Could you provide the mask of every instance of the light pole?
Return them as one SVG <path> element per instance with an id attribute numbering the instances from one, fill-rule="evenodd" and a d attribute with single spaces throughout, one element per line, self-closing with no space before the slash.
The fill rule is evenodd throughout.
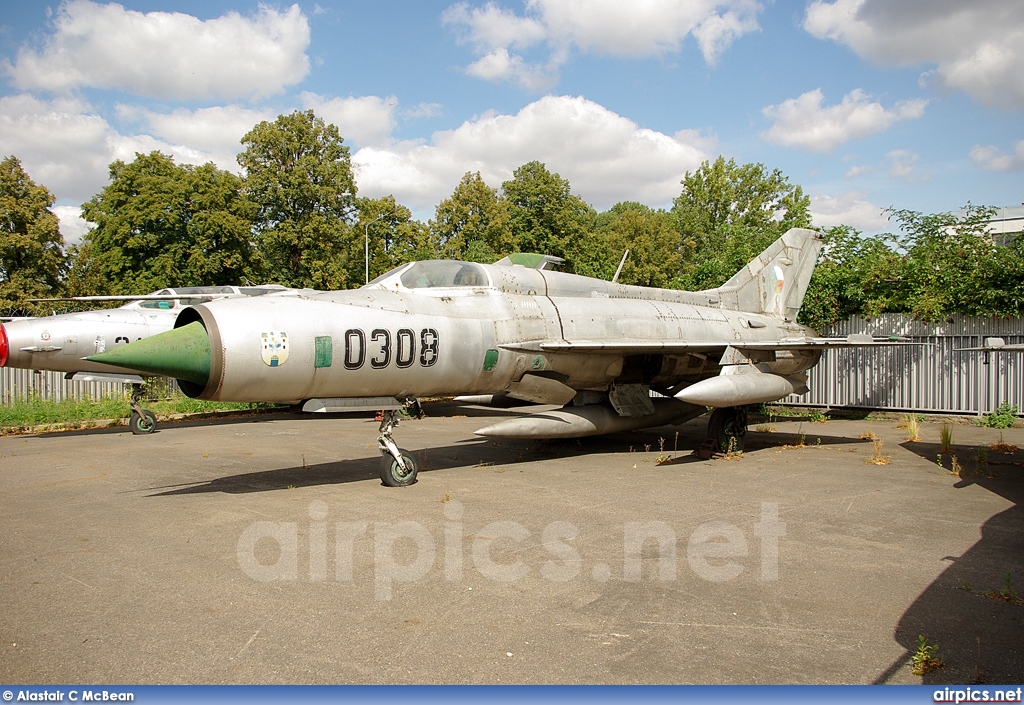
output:
<path id="1" fill-rule="evenodd" d="M 368 228 L 370 224 L 379 220 L 396 212 L 397 208 L 395 208 L 388 212 L 380 214 L 375 218 L 365 224 L 364 231 L 364 252 L 365 274 L 365 279 L 364 283 L 368 283 L 369 279 L 369 258 L 368 235 Z"/>

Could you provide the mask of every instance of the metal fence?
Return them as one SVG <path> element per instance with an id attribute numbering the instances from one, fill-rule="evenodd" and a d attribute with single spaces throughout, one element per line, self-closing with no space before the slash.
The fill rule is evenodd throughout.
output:
<path id="1" fill-rule="evenodd" d="M 1008 344 L 1024 342 L 1024 319 L 985 318 L 955 315 L 940 324 L 927 324 L 901 314 L 884 314 L 874 320 L 853 317 L 821 332 L 826 336 L 845 336 L 851 333 L 902 336 L 926 345 L 825 351 L 818 365 L 809 372 L 809 394 L 784 399 L 785 404 L 827 407 L 856 407 L 885 410 L 937 413 L 981 414 L 996 410 L 1003 403 L 1009 403 L 1024 411 L 1024 353 L 953 352 L 957 348 L 982 346 L 984 337 L 1003 337 Z"/>
<path id="2" fill-rule="evenodd" d="M 37 398 L 49 401 L 62 401 L 66 399 L 92 399 L 96 400 L 109 396 L 120 396 L 126 392 L 126 385 L 113 382 L 93 382 L 66 380 L 63 372 L 42 371 L 8 368 L 0 368 L 0 403 L 5 405 L 18 401 L 26 401 L 31 398 Z M 177 389 L 175 380 L 160 379 L 147 383 L 147 398 L 153 400 L 170 396 Z"/>

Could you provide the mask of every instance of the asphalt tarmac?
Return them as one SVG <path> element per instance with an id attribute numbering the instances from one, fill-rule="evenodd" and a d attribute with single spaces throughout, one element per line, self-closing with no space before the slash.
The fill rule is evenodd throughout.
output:
<path id="1" fill-rule="evenodd" d="M 689 453 L 703 440 L 705 420 L 649 431 L 570 441 L 487 441 L 471 431 L 522 410 L 433 404 L 424 420 L 402 422 L 394 437 L 420 461 L 419 483 L 398 490 L 380 486 L 373 415 L 243 416 L 164 424 L 151 436 L 133 436 L 120 428 L 0 438 L 0 681 L 9 683 L 954 683 L 1024 682 L 1024 537 L 1024 451 L 998 447 L 1000 431 L 961 425 L 953 426 L 954 454 L 939 454 L 940 424 L 923 424 L 917 443 L 892 421 L 794 419 L 753 425 L 741 457 L 700 460 Z M 913 675 L 909 663 L 922 634 L 945 666 L 922 677 Z M 1001 431 L 1003 443 L 1024 447 L 1024 428 Z M 949 471 L 955 453 L 961 476 Z"/>

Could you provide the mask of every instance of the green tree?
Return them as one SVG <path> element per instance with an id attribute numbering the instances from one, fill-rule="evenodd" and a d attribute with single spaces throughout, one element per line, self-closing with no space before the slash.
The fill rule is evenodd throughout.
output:
<path id="1" fill-rule="evenodd" d="M 356 211 L 356 188 L 351 167 L 349 150 L 334 125 L 326 123 L 309 111 L 281 115 L 273 122 L 262 121 L 241 139 L 245 149 L 237 158 L 245 173 L 245 194 L 256 207 L 255 231 L 267 278 L 285 285 L 326 289 L 342 288 L 347 284 L 357 285 L 363 278 L 350 282 L 349 247 L 354 236 L 352 225 Z"/>
<path id="2" fill-rule="evenodd" d="M 251 238 L 251 208 L 241 194 L 241 179 L 209 163 L 202 166 L 176 165 L 171 157 L 157 151 L 146 155 L 137 153 L 134 162 L 115 161 L 110 167 L 110 184 L 83 206 L 83 218 L 97 226 L 84 236 L 82 245 L 74 250 L 74 266 L 68 287 L 76 293 L 142 293 L 169 286 L 187 286 L 237 284 L 253 273 L 253 246 Z"/>
<path id="3" fill-rule="evenodd" d="M 684 175 L 682 193 L 674 201 L 671 212 L 681 239 L 680 249 L 687 263 L 682 274 L 674 283 L 682 288 L 699 289 L 719 286 L 768 245 L 792 227 L 810 227 L 809 199 L 799 186 L 792 186 L 779 169 L 770 171 L 762 164 L 737 165 L 734 159 L 727 160 L 720 156 L 712 163 L 705 161 L 697 171 Z"/>
<path id="4" fill-rule="evenodd" d="M 619 278 L 621 283 L 655 287 L 667 287 L 679 274 L 682 258 L 679 248 L 679 237 L 672 225 L 671 216 L 665 210 L 655 210 L 636 202 L 621 202 L 597 216 L 597 232 L 604 236 L 606 256 L 605 278 L 612 277 L 624 251 L 628 249 L 629 253 Z"/>
<path id="5" fill-rule="evenodd" d="M 439 203 L 435 211 L 435 218 L 428 223 L 433 237 L 444 258 L 490 263 L 514 250 L 507 200 L 499 198 L 497 190 L 486 185 L 479 172 L 467 172 L 462 178 L 451 196 Z"/>
<path id="6" fill-rule="evenodd" d="M 849 227 L 837 227 L 826 232 L 822 259 L 812 277 L 800 320 L 819 329 L 855 314 L 871 317 L 888 312 L 909 314 L 921 320 L 938 321 L 953 313 L 984 316 L 1020 316 L 1024 311 L 1024 241 L 1018 237 L 1005 246 L 998 244 L 988 228 L 995 209 L 968 205 L 959 213 L 924 214 L 909 210 L 889 209 L 889 213 L 899 226 L 896 232 L 867 237 Z"/>
<path id="7" fill-rule="evenodd" d="M 533 161 L 519 167 L 513 172 L 514 179 L 502 183 L 502 194 L 507 204 L 514 247 L 519 251 L 554 255 L 566 258 L 567 270 L 589 275 L 600 263 L 594 257 L 595 240 L 592 234 L 596 215 L 591 207 L 579 197 L 572 194 L 568 181 L 548 171 L 543 162 Z"/>
<path id="8" fill-rule="evenodd" d="M 898 271 L 900 256 L 890 248 L 882 237 L 866 236 L 850 226 L 837 226 L 823 232 L 824 244 L 820 260 L 812 276 L 800 313 L 800 322 L 819 330 L 855 314 L 874 316 L 887 308 L 894 275 Z"/>
<path id="9" fill-rule="evenodd" d="M 348 259 L 350 266 L 348 277 L 352 286 L 362 286 L 365 276 L 365 248 L 368 242 L 369 252 L 369 276 L 371 280 L 406 262 L 424 259 L 434 259 L 440 256 L 439 249 L 431 238 L 431 230 L 425 225 L 412 219 L 410 210 L 396 202 L 394 196 L 388 196 L 380 199 L 358 198 L 359 218 L 354 231 L 360 236 L 352 238 Z"/>
<path id="10" fill-rule="evenodd" d="M 1015 316 L 1024 311 L 1024 285 L 1022 281 L 1021 245 L 1016 242 L 1010 247 L 998 246 L 988 229 L 995 209 L 968 205 L 959 213 L 923 214 L 915 211 L 890 209 L 889 214 L 901 225 L 897 233 L 886 235 L 894 251 L 903 255 L 894 259 L 892 268 L 886 275 L 887 286 L 874 307 L 880 310 L 909 312 L 919 319 L 932 321 L 939 320 L 949 313 L 972 315 Z"/>
<path id="11" fill-rule="evenodd" d="M 0 309 L 16 313 L 30 313 L 35 309 L 25 299 L 49 296 L 56 293 L 66 268 L 66 260 L 57 217 L 49 210 L 56 200 L 46 187 L 36 184 L 23 169 L 19 160 L 13 155 L 0 162 Z"/>

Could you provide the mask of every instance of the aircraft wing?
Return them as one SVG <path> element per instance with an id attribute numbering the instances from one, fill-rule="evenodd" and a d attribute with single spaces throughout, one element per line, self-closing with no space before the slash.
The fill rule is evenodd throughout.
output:
<path id="1" fill-rule="evenodd" d="M 890 337 L 876 337 L 860 334 L 852 334 L 846 337 L 819 337 L 783 338 L 775 340 L 668 340 L 620 339 L 613 341 L 591 341 L 587 340 L 534 342 L 500 345 L 506 349 L 533 352 L 585 352 L 623 354 L 683 354 L 691 352 L 713 352 L 727 349 L 768 351 L 785 350 L 808 350 L 832 348 L 850 348 L 913 345 L 921 345 L 906 338 Z"/>
<path id="2" fill-rule="evenodd" d="M 92 302 L 115 301 L 167 301 L 197 298 L 221 298 L 234 295 L 230 293 L 210 293 L 196 294 L 165 294 L 129 295 L 108 295 L 38 298 L 28 299 L 29 302 Z"/>
<path id="3" fill-rule="evenodd" d="M 1024 344 L 1006 344 L 1003 338 L 993 337 L 988 337 L 983 339 L 983 346 L 978 347 L 958 348 L 953 349 L 956 352 L 969 351 L 994 352 L 1024 352 Z"/>

